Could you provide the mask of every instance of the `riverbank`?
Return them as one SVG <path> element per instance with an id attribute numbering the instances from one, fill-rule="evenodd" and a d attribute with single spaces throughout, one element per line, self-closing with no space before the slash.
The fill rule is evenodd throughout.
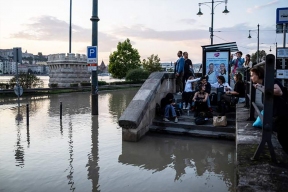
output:
<path id="1" fill-rule="evenodd" d="M 91 91 L 91 86 L 85 86 L 83 87 L 78 87 L 58 88 L 42 88 L 28 89 L 24 89 L 23 91 L 23 95 L 21 96 L 33 96 L 42 95 L 59 94 L 63 93 L 80 92 L 87 92 Z M 139 88 L 143 84 L 123 84 L 119 85 L 111 84 L 109 85 L 100 85 L 98 91 L 107 91 L 123 89 Z M 15 96 L 14 90 L 12 89 L 3 89 L 5 90 L 0 90 L 0 95 L 3 97 L 8 97 Z"/>

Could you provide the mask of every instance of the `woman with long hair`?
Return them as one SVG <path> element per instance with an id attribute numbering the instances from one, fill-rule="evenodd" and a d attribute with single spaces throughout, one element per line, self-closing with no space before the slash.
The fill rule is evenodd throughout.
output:
<path id="1" fill-rule="evenodd" d="M 252 68 L 252 64 L 251 57 L 248 53 L 245 58 L 245 61 L 243 65 L 244 68 Z"/>
<path id="2" fill-rule="evenodd" d="M 206 86 L 203 84 L 198 85 L 200 86 L 200 90 L 197 92 L 195 94 L 193 98 L 194 103 L 195 111 L 194 117 L 197 117 L 199 113 L 204 111 L 208 111 L 207 101 L 208 97 L 208 93 L 206 91 L 205 93 Z"/>

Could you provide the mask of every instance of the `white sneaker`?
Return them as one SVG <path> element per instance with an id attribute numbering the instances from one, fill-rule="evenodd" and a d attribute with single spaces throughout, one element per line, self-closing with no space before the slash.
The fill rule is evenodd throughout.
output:
<path id="1" fill-rule="evenodd" d="M 185 109 L 189 110 L 190 108 L 190 103 L 188 103 L 187 107 Z"/>
<path id="2" fill-rule="evenodd" d="M 168 122 L 170 121 L 166 118 L 163 118 L 163 121 Z"/>
<path id="3" fill-rule="evenodd" d="M 178 123 L 178 118 L 176 116 L 174 122 L 177 123 Z"/>
<path id="4" fill-rule="evenodd" d="M 186 109 L 185 104 L 184 102 L 183 105 L 183 109 Z"/>
<path id="5" fill-rule="evenodd" d="M 177 95 L 182 95 L 182 93 L 180 92 L 178 92 Z"/>

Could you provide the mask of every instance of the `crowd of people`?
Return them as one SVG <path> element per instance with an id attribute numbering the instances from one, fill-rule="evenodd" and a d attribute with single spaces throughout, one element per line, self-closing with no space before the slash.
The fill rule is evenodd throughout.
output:
<path id="1" fill-rule="evenodd" d="M 201 111 L 208 111 L 212 112 L 211 103 L 212 102 L 217 105 L 220 115 L 225 115 L 230 106 L 240 102 L 245 102 L 245 84 L 243 80 L 243 75 L 245 70 L 250 72 L 250 78 L 255 87 L 264 85 L 264 71 L 263 67 L 253 67 L 250 56 L 248 53 L 245 58 L 242 58 L 242 51 L 237 51 L 235 60 L 231 54 L 229 65 L 231 73 L 229 75 L 234 84 L 234 89 L 230 86 L 225 77 L 227 70 L 220 63 L 220 73 L 216 78 L 217 82 L 209 81 L 210 77 L 214 78 L 213 73 L 214 73 L 212 65 L 209 65 L 209 71 L 200 78 L 196 78 L 193 68 L 192 62 L 188 57 L 188 53 L 180 51 L 177 54 L 179 58 L 175 64 L 176 89 L 178 95 L 182 95 L 183 109 L 186 110 L 191 110 L 195 112 L 193 116 L 197 117 Z M 279 142 L 282 146 L 284 151 L 288 154 L 288 128 L 287 130 L 288 122 L 287 120 L 288 116 L 288 95 L 287 90 L 279 81 L 275 79 L 274 84 L 273 111 L 273 131 L 276 131 Z M 164 121 L 168 121 L 171 116 L 177 124 L 178 120 L 178 115 L 175 111 L 175 105 L 174 94 L 169 93 L 161 103 L 165 110 Z M 216 93 L 211 93 L 211 87 L 216 88 Z M 263 101 L 263 94 L 262 96 L 262 103 Z"/>
<path id="2" fill-rule="evenodd" d="M 238 102 L 245 102 L 245 85 L 243 79 L 243 75 L 244 71 L 252 67 L 251 57 L 247 53 L 245 60 L 242 56 L 242 52 L 240 51 L 236 52 L 236 57 L 234 60 L 232 54 L 229 62 L 231 72 L 229 75 L 224 63 L 219 63 L 219 70 L 216 77 L 213 64 L 210 64 L 206 74 L 199 78 L 197 78 L 193 68 L 193 63 L 188 57 L 188 52 L 177 51 L 178 60 L 174 64 L 174 71 L 176 79 L 176 92 L 178 95 L 182 95 L 182 101 L 181 108 L 185 110 L 190 110 L 194 111 L 194 116 L 196 117 L 203 111 L 214 112 L 211 106 L 211 102 L 217 105 L 217 109 L 220 115 L 225 115 L 232 105 L 234 105 Z M 166 121 L 170 121 L 168 117 L 173 117 L 175 122 L 178 122 L 177 114 L 175 111 L 175 107 L 170 107 L 175 105 L 173 94 L 169 94 L 163 103 L 165 114 L 163 120 Z M 228 75 L 234 83 L 234 90 L 227 81 Z M 216 88 L 216 92 L 211 93 L 211 88 Z"/>

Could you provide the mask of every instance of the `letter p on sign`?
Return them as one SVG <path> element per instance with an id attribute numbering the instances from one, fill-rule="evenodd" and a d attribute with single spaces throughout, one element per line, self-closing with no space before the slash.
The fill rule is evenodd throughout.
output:
<path id="1" fill-rule="evenodd" d="M 97 63 L 97 46 L 87 46 L 87 63 Z"/>

